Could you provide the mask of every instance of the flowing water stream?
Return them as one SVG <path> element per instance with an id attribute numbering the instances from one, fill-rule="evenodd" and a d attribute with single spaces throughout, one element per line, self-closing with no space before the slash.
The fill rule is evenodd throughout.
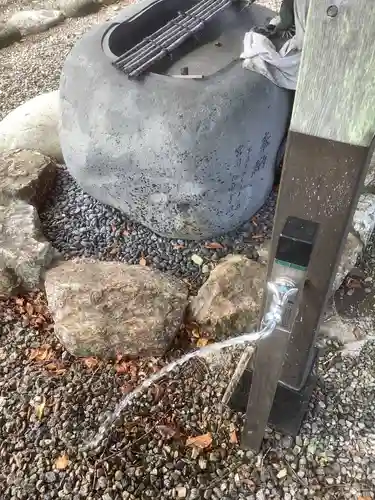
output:
<path id="1" fill-rule="evenodd" d="M 205 358 L 225 348 L 252 343 L 257 341 L 263 337 L 271 334 L 274 330 L 277 323 L 276 319 L 272 318 L 264 324 L 262 329 L 257 332 L 243 334 L 240 336 L 224 340 L 204 347 L 188 353 L 165 366 L 158 372 L 154 374 L 145 380 L 131 392 L 125 396 L 118 404 L 113 412 L 104 422 L 100 427 L 94 439 L 87 443 L 85 448 L 89 450 L 97 448 L 109 432 L 114 423 L 123 411 L 133 403 L 134 399 L 146 390 L 153 384 L 157 382 L 177 367 L 181 366 L 193 358 Z"/>
<path id="2" fill-rule="evenodd" d="M 100 427 L 95 438 L 88 442 L 84 448 L 87 450 L 94 450 L 99 446 L 105 437 L 111 430 L 112 426 L 124 410 L 131 405 L 136 397 L 176 368 L 181 366 L 193 358 L 205 358 L 220 351 L 225 348 L 257 342 L 262 338 L 272 334 L 278 324 L 280 324 L 287 304 L 289 299 L 295 295 L 298 291 L 293 281 L 286 281 L 282 278 L 274 282 L 268 282 L 267 286 L 270 300 L 266 309 L 266 313 L 263 318 L 261 329 L 257 332 L 247 333 L 212 344 L 188 353 L 176 360 L 170 363 L 144 381 L 120 401 L 113 412 L 104 422 Z"/>

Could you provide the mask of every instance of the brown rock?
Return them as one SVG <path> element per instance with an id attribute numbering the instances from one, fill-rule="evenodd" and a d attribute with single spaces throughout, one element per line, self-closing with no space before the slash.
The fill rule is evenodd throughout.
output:
<path id="1" fill-rule="evenodd" d="M 50 263 L 53 256 L 53 250 L 51 244 L 44 238 L 40 228 L 38 215 L 35 207 L 19 200 L 15 200 L 6 205 L 0 205 L 0 271 L 1 275 L 0 280 L 3 294 L 11 294 L 13 287 L 18 286 L 26 290 L 33 290 L 37 288 L 42 284 L 43 274 L 46 267 Z"/>
<path id="2" fill-rule="evenodd" d="M 36 151 L 28 150 L 15 150 L 1 153 L 0 154 L 0 203 L 5 204 L 11 199 L 16 198 L 21 199 L 32 204 L 38 208 L 44 203 L 48 193 L 54 182 L 56 174 L 57 168 L 56 164 L 51 159 Z"/>
<path id="3" fill-rule="evenodd" d="M 174 338 L 181 324 L 187 303 L 188 292 L 186 286 L 178 280 L 142 266 L 133 266 L 117 262 L 96 262 L 84 260 L 75 260 L 62 263 L 47 272 L 45 285 L 48 303 L 55 321 L 55 332 L 68 351 L 77 356 L 89 356 L 112 357 L 118 354 L 133 356 L 151 356 L 164 354 Z"/>
<path id="4" fill-rule="evenodd" d="M 196 297 L 192 297 L 190 308 L 193 319 L 204 328 L 204 330 L 216 335 L 224 334 L 233 334 L 246 332 L 258 318 L 261 304 L 266 272 L 266 266 L 239 255 L 231 255 L 222 261 L 211 273 L 209 278 L 199 291 Z"/>

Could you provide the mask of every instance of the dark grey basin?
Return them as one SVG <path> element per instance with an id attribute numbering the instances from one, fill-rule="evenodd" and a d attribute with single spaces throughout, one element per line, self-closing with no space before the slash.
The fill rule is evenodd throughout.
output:
<path id="1" fill-rule="evenodd" d="M 83 189 L 98 199 L 123 211 L 135 220 L 168 237 L 197 239 L 210 237 L 233 229 L 253 215 L 263 204 L 272 186 L 277 151 L 285 134 L 292 103 L 292 94 L 277 87 L 259 74 L 243 69 L 239 58 L 244 34 L 255 24 L 262 24 L 274 13 L 259 6 L 233 5 L 215 17 L 197 39 L 191 39 L 173 53 L 173 58 L 166 58 L 154 65 L 149 73 L 139 80 L 132 80 L 111 65 L 113 60 L 173 17 L 179 9 L 186 10 L 194 3 L 190 0 L 160 0 L 156 2 L 144 2 L 127 7 L 117 17 L 86 34 L 71 51 L 64 65 L 60 87 L 62 119 L 60 133 L 63 152 L 67 167 Z M 205 79 L 189 80 L 175 78 L 183 67 L 189 67 L 189 74 L 204 75 Z"/>

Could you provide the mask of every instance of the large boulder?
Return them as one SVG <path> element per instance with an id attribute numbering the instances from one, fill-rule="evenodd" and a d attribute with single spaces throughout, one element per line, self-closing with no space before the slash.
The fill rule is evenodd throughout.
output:
<path id="1" fill-rule="evenodd" d="M 256 4 L 240 11 L 233 6 L 221 12 L 217 22 L 208 23 L 193 51 L 175 59 L 175 64 L 166 69 L 156 69 L 140 80 L 131 80 L 111 64 L 125 49 L 158 27 L 174 11 L 188 9 L 193 3 L 183 0 L 165 0 L 157 2 L 148 0 L 127 6 L 116 18 L 88 32 L 71 51 L 63 67 L 60 89 L 62 118 L 60 133 L 63 152 L 68 169 L 84 190 L 99 200 L 121 210 L 159 234 L 172 238 L 203 239 L 231 230 L 250 218 L 265 202 L 273 183 L 275 162 L 279 147 L 285 134 L 292 105 L 291 93 L 276 86 L 260 74 L 243 70 L 239 57 L 244 33 L 255 24 L 262 24 L 274 13 Z M 174 78 L 182 69 L 188 65 L 190 74 L 204 74 L 204 79 Z"/>
<path id="2" fill-rule="evenodd" d="M 181 324 L 187 303 L 188 292 L 185 284 L 174 278 L 141 266 L 133 266 L 116 262 L 94 262 L 77 260 L 64 262 L 49 270 L 46 275 L 45 286 L 48 304 L 55 320 L 55 333 L 69 352 L 77 356 L 89 356 L 112 357 L 118 354 L 133 356 L 151 356 L 163 354 L 174 338 Z"/>
<path id="3" fill-rule="evenodd" d="M 57 167 L 54 161 L 38 152 L 29 150 L 15 150 L 10 152 L 0 153 L 0 203 L 5 204 L 10 200 L 16 198 L 21 199 L 39 208 L 43 205 L 48 193 L 54 182 L 56 175 Z"/>
<path id="4" fill-rule="evenodd" d="M 13 43 L 20 40 L 21 38 L 21 34 L 19 30 L 15 27 L 0 21 L 0 49 L 12 44 Z"/>
<path id="5" fill-rule="evenodd" d="M 58 127 L 60 114 L 59 107 L 59 96 L 58 91 L 55 91 L 40 95 L 26 102 L 8 114 L 0 123 L 0 152 L 18 149 L 26 149 L 38 151 L 61 162 L 63 161 L 58 133 Z"/>
<path id="6" fill-rule="evenodd" d="M 211 273 L 208 279 L 200 289 L 196 297 L 191 298 L 190 312 L 193 319 L 207 332 L 215 336 L 243 333 L 251 330 L 254 323 L 258 320 L 261 306 L 266 274 L 266 266 L 240 255 L 231 255 L 221 261 Z"/>
<path id="7" fill-rule="evenodd" d="M 47 30 L 51 27 L 54 26 L 63 20 L 65 16 L 61 11 L 55 10 L 49 10 L 43 9 L 41 10 L 19 11 L 12 15 L 8 21 L 8 25 L 18 29 L 23 36 L 25 35 L 42 32 Z"/>
<path id="8" fill-rule="evenodd" d="M 0 205 L 0 296 L 9 295 L 17 288 L 28 291 L 38 288 L 42 285 L 45 268 L 50 264 L 54 255 L 53 246 L 43 237 L 36 208 L 22 201 L 15 200 L 6 205 Z"/>
<path id="9" fill-rule="evenodd" d="M 66 17 L 78 17 L 87 15 L 91 13 L 97 12 L 101 7 L 101 3 L 96 0 L 56 0 L 55 5 L 58 9 L 62 11 Z"/>

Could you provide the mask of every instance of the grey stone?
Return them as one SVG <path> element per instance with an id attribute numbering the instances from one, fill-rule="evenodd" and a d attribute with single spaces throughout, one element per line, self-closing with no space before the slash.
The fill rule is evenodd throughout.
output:
<path id="1" fill-rule="evenodd" d="M 38 152 L 29 150 L 16 150 L 10 152 L 0 153 L 0 203 L 7 203 L 10 199 L 17 198 L 32 204 L 38 208 L 42 206 L 46 198 L 48 193 L 54 182 L 57 168 L 55 163 L 49 158 Z"/>
<path id="2" fill-rule="evenodd" d="M 42 9 L 40 10 L 29 10 L 20 11 L 12 15 L 8 21 L 8 25 L 18 29 L 23 36 L 29 34 L 42 32 L 59 23 L 65 18 L 62 12 L 57 10 L 52 10 Z"/>
<path id="3" fill-rule="evenodd" d="M 190 311 L 193 319 L 205 330 L 214 334 L 231 333 L 242 333 L 248 330 L 258 317 L 260 309 L 266 272 L 266 267 L 241 255 L 231 255 L 224 259 L 211 273 L 208 279 L 201 287 L 196 297 L 191 298 Z"/>
<path id="4" fill-rule="evenodd" d="M 103 496 L 102 494 L 102 500 L 113 500 L 113 496 L 107 492 L 107 494 L 106 492 Z"/>
<path id="5" fill-rule="evenodd" d="M 133 266 L 116 262 L 99 262 L 76 260 L 61 263 L 47 272 L 45 286 L 48 303 L 55 320 L 55 332 L 62 343 L 70 353 L 79 356 L 95 355 L 105 357 L 112 357 L 118 354 L 137 356 L 149 356 L 163 354 L 169 346 L 180 326 L 187 303 L 188 288 L 179 280 L 141 266 Z"/>
<path id="6" fill-rule="evenodd" d="M 343 250 L 335 279 L 333 285 L 333 290 L 337 290 L 348 273 L 354 268 L 359 257 L 366 246 L 374 230 L 375 224 L 375 195 L 373 194 L 367 193 L 360 196 L 356 210 L 353 217 L 352 225 L 352 229 L 349 234 Z"/>
<path id="7" fill-rule="evenodd" d="M 86 34 L 70 52 L 63 69 L 60 89 L 62 118 L 60 136 L 67 167 L 83 189 L 99 200 L 123 211 L 133 219 L 170 238 L 200 239 L 227 232 L 246 221 L 262 206 L 272 187 L 276 156 L 286 129 L 291 106 L 291 93 L 277 87 L 261 75 L 243 69 L 238 58 L 243 35 L 255 23 L 260 24 L 271 14 L 268 9 L 255 5 L 238 13 L 223 11 L 222 20 L 225 25 L 230 19 L 233 27 L 222 34 L 221 39 L 228 51 L 219 52 L 212 43 L 204 43 L 192 54 L 183 57 L 164 75 L 150 72 L 142 81 L 132 80 L 111 65 L 114 55 L 107 55 L 102 49 L 102 37 L 113 26 L 140 12 L 151 3 L 147 1 L 126 7 L 119 16 Z M 202 80 L 182 80 L 171 77 L 181 64 L 191 66 L 209 76 Z M 144 24 L 137 23 L 137 36 L 159 13 L 154 12 L 162 4 L 156 3 L 142 13 Z M 132 23 L 126 26 L 120 38 L 132 37 Z M 180 0 L 172 0 L 177 9 L 188 7 Z M 113 51 L 122 52 L 111 38 Z"/>
<path id="8" fill-rule="evenodd" d="M 9 113 L 0 123 L 0 152 L 18 149 L 25 149 L 38 151 L 61 162 L 63 161 L 58 134 L 59 112 L 59 104 L 58 91 L 42 94 L 26 102 Z"/>
<path id="9" fill-rule="evenodd" d="M 78 17 L 87 15 L 91 13 L 97 12 L 101 7 L 101 3 L 95 0 L 57 0 L 55 7 L 64 13 L 66 17 Z"/>
<path id="10" fill-rule="evenodd" d="M 360 195 L 356 209 L 354 214 L 352 223 L 353 229 L 361 241 L 364 246 L 366 246 L 373 232 L 375 224 L 375 195 L 370 193 L 369 194 L 364 194 Z"/>
<path id="11" fill-rule="evenodd" d="M 0 49 L 12 44 L 13 43 L 20 40 L 21 38 L 21 34 L 19 30 L 15 27 L 5 23 L 1 22 L 0 23 Z"/>
<path id="12" fill-rule="evenodd" d="M 373 188 L 375 185 L 375 154 L 373 154 L 371 159 L 370 163 L 366 176 L 364 184 L 365 184 L 365 187 L 368 187 Z"/>
<path id="13" fill-rule="evenodd" d="M 114 475 L 116 481 L 122 481 L 123 477 L 123 472 L 121 470 L 117 470 L 115 473 L 115 477 Z"/>
<path id="14" fill-rule="evenodd" d="M 15 200 L 8 205 L 0 205 L 0 276 L 8 276 L 11 287 L 18 286 L 27 290 L 32 290 L 37 288 L 41 285 L 45 268 L 50 264 L 53 256 L 53 250 L 51 245 L 44 237 L 40 229 L 38 214 L 34 207 L 22 201 Z M 3 285 L 4 281 L 2 277 L 0 280 Z"/>
<path id="15" fill-rule="evenodd" d="M 325 321 L 321 323 L 319 331 L 322 336 L 337 339 L 344 344 L 346 344 L 357 341 L 358 329 L 357 325 L 354 321 L 346 319 L 335 313 L 330 318 Z"/>
<path id="16" fill-rule="evenodd" d="M 57 478 L 56 474 L 52 471 L 48 471 L 45 476 L 47 481 L 50 483 L 53 483 Z"/>
<path id="17" fill-rule="evenodd" d="M 80 496 L 84 498 L 87 498 L 87 496 L 89 493 L 90 489 L 90 485 L 86 483 L 84 484 L 82 484 L 80 489 L 79 492 Z M 99 478 L 98 481 L 98 483 L 102 481 L 106 481 L 106 479 L 104 478 Z M 105 485 L 101 487 L 104 488 L 106 487 L 106 482 Z"/>
<path id="18" fill-rule="evenodd" d="M 343 250 L 333 285 L 333 291 L 336 291 L 340 286 L 347 275 L 356 264 L 357 260 L 359 256 L 362 252 L 364 247 L 360 239 L 356 235 L 349 233 L 348 237 Z"/>
<path id="19" fill-rule="evenodd" d="M 187 494 L 187 488 L 184 486 L 177 486 L 176 488 L 177 498 L 186 498 Z"/>
<path id="20" fill-rule="evenodd" d="M 1 269 L 0 267 L 0 297 L 2 298 L 6 298 L 12 294 L 13 292 L 17 287 L 19 282 L 17 278 L 14 273 L 10 270 L 6 269 Z"/>

